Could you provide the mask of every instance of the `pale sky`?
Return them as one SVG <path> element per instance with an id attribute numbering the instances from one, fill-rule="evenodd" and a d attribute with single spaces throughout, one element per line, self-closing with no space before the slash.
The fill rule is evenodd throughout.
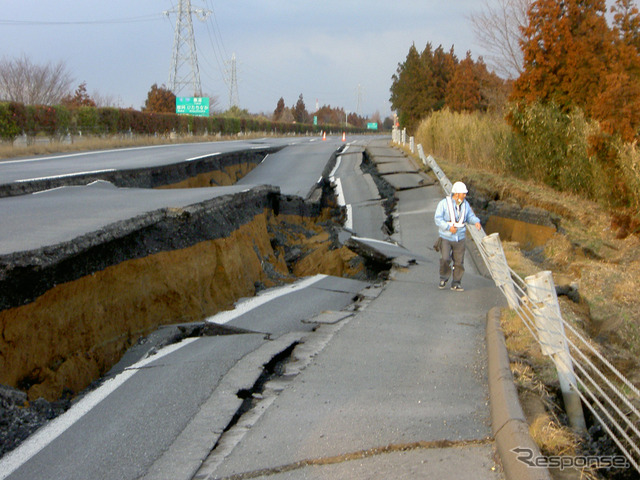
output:
<path id="1" fill-rule="evenodd" d="M 485 54 L 477 44 L 469 18 L 482 4 L 476 0 L 226 0 L 192 0 L 192 7 L 213 11 L 206 21 L 193 20 L 202 88 L 206 95 L 218 98 L 218 111 L 229 107 L 229 87 L 224 75 L 229 75 L 232 54 L 236 57 L 239 106 L 253 113 L 272 113 L 281 96 L 292 107 L 302 93 L 308 111 L 313 112 L 316 104 L 343 108 L 366 117 L 377 111 L 384 117 L 390 114 L 389 91 L 398 63 L 403 62 L 412 43 L 422 52 L 428 41 L 447 50 L 453 45 L 458 58 L 463 58 L 469 49 L 474 59 Z M 12 58 L 25 55 L 35 64 L 64 61 L 74 80 L 74 87 L 85 81 L 89 92 L 111 97 L 122 107 L 142 108 L 151 84 L 168 85 L 173 45 L 176 14 L 162 15 L 176 7 L 178 0 L 0 0 L 0 58 Z"/>

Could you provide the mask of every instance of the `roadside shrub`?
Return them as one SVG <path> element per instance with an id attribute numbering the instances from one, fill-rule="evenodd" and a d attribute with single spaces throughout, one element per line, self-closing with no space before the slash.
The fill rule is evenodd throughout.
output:
<path id="1" fill-rule="evenodd" d="M 57 118 L 57 136 L 61 137 L 65 136 L 71 130 L 72 126 L 72 113 L 67 107 L 59 105 L 59 106 L 52 107 L 55 109 Z"/>
<path id="2" fill-rule="evenodd" d="M 640 150 L 636 143 L 627 143 L 617 142 L 617 166 L 620 173 L 620 178 L 624 179 L 625 189 L 628 194 L 627 197 L 628 203 L 626 206 L 632 209 L 637 215 L 640 210 Z"/>
<path id="3" fill-rule="evenodd" d="M 27 136 L 27 142 L 28 144 L 32 143 L 38 133 L 43 133 L 52 138 L 54 137 L 58 129 L 57 120 L 57 113 L 54 107 L 41 105 L 25 106 L 25 118 L 24 131 Z"/>
<path id="4" fill-rule="evenodd" d="M 508 117 L 514 130 L 504 154 L 506 163 L 510 171 L 521 178 L 528 178 L 548 185 L 558 190 L 585 194 L 589 197 L 594 197 L 594 168 L 597 160 L 589 155 L 589 135 L 597 130 L 597 125 L 588 121 L 580 109 L 575 108 L 568 112 L 562 111 L 557 105 L 536 103 L 525 106 L 512 105 Z"/>
<path id="5" fill-rule="evenodd" d="M 82 106 L 75 109 L 74 108 L 75 124 L 78 133 L 87 134 L 100 134 L 98 110 L 94 107 Z"/>
<path id="6" fill-rule="evenodd" d="M 20 135 L 22 130 L 17 122 L 16 115 L 11 107 L 11 104 L 7 103 L 0 103 L 0 138 L 4 141 L 8 141 L 13 142 L 18 135 Z"/>
<path id="7" fill-rule="evenodd" d="M 110 134 L 115 134 L 119 132 L 118 127 L 119 120 L 120 110 L 115 108 L 103 108 L 97 108 L 98 122 L 100 125 L 103 132 Z"/>

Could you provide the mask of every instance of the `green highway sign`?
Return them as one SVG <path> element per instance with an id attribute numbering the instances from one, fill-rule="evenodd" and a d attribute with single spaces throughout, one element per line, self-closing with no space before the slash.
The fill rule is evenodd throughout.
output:
<path id="1" fill-rule="evenodd" d="M 378 130 L 378 123 L 376 122 L 372 123 L 368 123 L 367 125 L 367 128 L 371 130 Z"/>
<path id="2" fill-rule="evenodd" d="M 209 116 L 209 97 L 176 97 L 176 114 L 185 114 L 199 116 Z"/>

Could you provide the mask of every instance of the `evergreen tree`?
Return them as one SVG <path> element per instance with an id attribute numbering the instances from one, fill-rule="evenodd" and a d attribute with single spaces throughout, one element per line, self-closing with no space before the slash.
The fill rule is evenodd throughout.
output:
<path id="1" fill-rule="evenodd" d="M 391 95 L 390 100 L 392 108 L 397 111 L 401 125 L 405 126 L 410 130 L 416 127 L 421 118 L 426 112 L 420 108 L 420 101 L 425 82 L 420 55 L 413 44 L 410 48 L 404 63 L 398 65 L 397 69 L 397 73 L 392 76 L 393 82 L 391 88 Z"/>
<path id="2" fill-rule="evenodd" d="M 471 57 L 471 53 L 467 52 L 466 58 L 459 63 L 456 68 L 452 78 L 447 87 L 446 100 L 446 105 L 452 110 L 457 112 L 477 110 L 481 105 L 480 82 L 475 63 Z"/>
<path id="3" fill-rule="evenodd" d="M 302 94 L 300 94 L 298 100 L 293 108 L 293 115 L 296 122 L 301 123 L 308 123 L 309 115 L 306 109 Z"/>
<path id="4" fill-rule="evenodd" d="M 280 121 L 286 108 L 285 105 L 284 99 L 282 97 L 278 100 L 277 105 L 275 111 L 274 109 L 273 117 L 273 121 Z"/>
<path id="5" fill-rule="evenodd" d="M 529 11 L 529 23 L 524 31 L 525 39 L 523 45 L 524 63 L 522 75 L 514 82 L 513 98 L 531 103 L 535 101 L 552 102 L 567 110 L 574 106 L 580 106 L 590 115 L 593 100 L 600 92 L 610 68 L 610 64 L 613 52 L 612 35 L 605 18 L 605 0 L 534 0 Z"/>
<path id="6" fill-rule="evenodd" d="M 434 52 L 432 61 L 433 65 L 433 73 L 435 80 L 435 93 L 434 95 L 436 99 L 435 110 L 439 110 L 445 107 L 445 99 L 449 82 L 450 82 L 456 70 L 458 61 L 452 46 L 449 52 L 445 52 L 441 44 Z"/>
<path id="7" fill-rule="evenodd" d="M 611 12 L 615 15 L 613 16 L 614 26 L 614 32 L 622 43 L 629 46 L 635 47 L 636 50 L 640 52 L 640 12 L 635 4 L 634 0 L 616 0 L 615 4 L 611 8 Z"/>

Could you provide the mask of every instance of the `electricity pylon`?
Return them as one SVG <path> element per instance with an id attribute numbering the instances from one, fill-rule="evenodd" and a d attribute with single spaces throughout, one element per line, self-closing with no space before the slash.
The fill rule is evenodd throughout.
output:
<path id="1" fill-rule="evenodd" d="M 234 106 L 239 107 L 238 83 L 237 78 L 236 57 L 234 52 L 231 59 L 230 75 L 229 88 L 229 108 Z"/>
<path id="2" fill-rule="evenodd" d="M 357 90 L 356 113 L 359 116 L 361 116 L 361 110 L 362 98 L 363 94 L 361 84 L 358 84 Z"/>
<path id="3" fill-rule="evenodd" d="M 192 14 L 195 13 L 199 19 L 204 21 L 211 13 L 211 11 L 202 9 L 192 9 L 190 0 L 179 0 L 177 7 L 173 10 L 163 12 L 167 16 L 171 13 L 176 13 L 177 18 L 174 35 L 174 41 L 172 59 L 169 77 L 169 89 L 177 96 L 186 88 L 190 87 L 194 97 L 198 97 L 202 95 L 202 91 L 194 35 L 193 29 Z"/>

